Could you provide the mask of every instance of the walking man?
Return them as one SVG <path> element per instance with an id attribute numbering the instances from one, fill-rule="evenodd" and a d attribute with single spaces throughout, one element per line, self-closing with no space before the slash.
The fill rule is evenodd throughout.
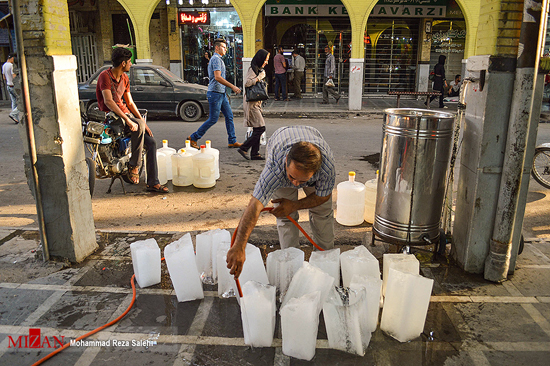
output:
<path id="1" fill-rule="evenodd" d="M 199 129 L 187 138 L 190 142 L 192 147 L 199 148 L 197 141 L 202 138 L 209 128 L 216 124 L 219 118 L 220 110 L 225 118 L 226 129 L 228 136 L 228 148 L 239 148 L 242 144 L 236 141 L 232 110 L 226 92 L 226 87 L 230 88 L 238 95 L 242 90 L 225 79 L 226 75 L 226 68 L 222 58 L 227 53 L 227 45 L 225 39 L 216 39 L 214 42 L 215 52 L 210 59 L 208 66 L 208 72 L 209 82 L 207 94 L 209 105 L 209 117 L 199 128 Z"/>
<path id="2" fill-rule="evenodd" d="M 282 90 L 282 97 L 284 101 L 289 101 L 286 88 L 286 76 L 287 64 L 285 59 L 283 55 L 283 50 L 282 46 L 279 46 L 277 55 L 275 55 L 274 60 L 275 82 L 275 99 L 276 101 L 280 100 L 279 95 L 280 97 L 279 91 L 280 87 Z"/>
<path id="3" fill-rule="evenodd" d="M 282 250 L 289 247 L 299 247 L 299 230 L 286 216 L 298 220 L 298 209 L 308 209 L 311 228 L 315 242 L 325 250 L 332 249 L 334 245 L 334 236 L 332 198 L 332 192 L 335 182 L 335 162 L 331 149 L 318 130 L 309 126 L 291 126 L 279 128 L 270 138 L 267 145 L 267 157 L 265 166 L 257 182 L 248 205 L 239 223 L 233 247 L 228 251 L 227 258 L 228 267 L 236 278 L 240 275 L 245 259 L 245 246 L 262 210 L 271 200 L 275 207 L 271 212 L 277 219 L 277 226 Z M 307 197 L 298 200 L 298 191 L 302 187 Z"/>
<path id="4" fill-rule="evenodd" d="M 11 101 L 11 107 L 12 111 L 10 112 L 9 117 L 13 120 L 15 124 L 19 124 L 19 112 L 17 108 L 17 96 L 15 91 L 13 79 L 17 76 L 13 71 L 13 67 L 14 61 L 16 55 L 14 53 L 10 53 L 7 60 L 4 64 L 2 68 L 3 77 L 6 82 Z"/>
<path id="5" fill-rule="evenodd" d="M 329 93 L 336 99 L 336 103 L 339 103 L 340 96 L 335 89 L 333 80 L 335 72 L 336 64 L 335 58 L 331 51 L 330 47 L 328 45 L 325 47 L 326 59 L 324 73 L 323 96 L 323 102 L 320 104 L 329 104 Z M 327 83 L 331 84 L 333 85 L 327 85 Z"/>
<path id="6" fill-rule="evenodd" d="M 292 68 L 294 72 L 294 98 L 298 99 L 302 99 L 301 90 L 301 84 L 304 77 L 305 65 L 305 59 L 299 54 L 297 50 L 294 50 L 292 54 L 293 58 Z"/>

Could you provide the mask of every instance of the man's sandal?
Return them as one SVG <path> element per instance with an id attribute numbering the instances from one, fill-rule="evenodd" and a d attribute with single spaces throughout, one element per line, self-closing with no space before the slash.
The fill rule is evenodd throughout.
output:
<path id="1" fill-rule="evenodd" d="M 168 187 L 158 184 L 153 186 L 146 185 L 146 190 L 149 192 L 168 193 L 169 193 Z"/>
<path id="2" fill-rule="evenodd" d="M 135 167 L 128 169 L 128 177 L 133 184 L 139 184 L 139 168 Z"/>

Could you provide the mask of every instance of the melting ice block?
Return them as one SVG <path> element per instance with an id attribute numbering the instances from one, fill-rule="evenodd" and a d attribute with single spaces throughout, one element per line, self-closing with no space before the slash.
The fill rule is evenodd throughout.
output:
<path id="1" fill-rule="evenodd" d="M 367 329 L 366 317 L 364 313 L 365 303 L 365 289 L 355 290 L 347 288 L 337 287 L 333 287 L 326 301 L 323 306 L 323 314 L 329 345 L 328 347 L 363 356 L 370 341 L 371 334 Z"/>
<path id="2" fill-rule="evenodd" d="M 178 302 L 181 302 L 204 298 L 201 280 L 196 264 L 192 241 L 189 232 L 180 239 L 166 246 L 164 250 L 165 259 L 172 283 L 175 290 Z"/>
<path id="3" fill-rule="evenodd" d="M 290 247 L 285 249 L 277 250 L 268 254 L 267 259 L 267 271 L 269 282 L 272 285 L 276 287 L 279 292 L 281 301 L 282 300 L 294 275 L 302 265 L 304 261 L 304 252 L 298 248 Z"/>
<path id="4" fill-rule="evenodd" d="M 340 283 L 340 248 L 324 251 L 316 251 L 312 252 L 309 262 L 312 265 L 323 270 L 325 272 L 332 276 L 335 280 L 334 285 L 338 286 Z"/>
<path id="5" fill-rule="evenodd" d="M 389 335 L 401 342 L 411 341 L 420 335 L 423 331 L 433 285 L 433 279 L 425 278 L 419 275 L 406 273 L 390 268 L 389 272 L 384 305 L 383 309 L 380 328 Z"/>
<path id="6" fill-rule="evenodd" d="M 231 240 L 231 235 L 228 230 L 221 229 L 217 229 L 212 231 L 212 248 L 211 252 L 212 256 L 212 277 L 215 284 L 218 280 L 218 275 L 217 256 L 218 248 L 223 244 L 229 244 L 230 246 Z"/>
<path id="7" fill-rule="evenodd" d="M 196 264 L 201 277 L 202 282 L 206 284 L 215 284 L 213 277 L 212 260 L 212 231 L 208 231 L 200 234 L 197 234 L 195 239 L 196 241 Z"/>
<path id="8" fill-rule="evenodd" d="M 389 269 L 393 268 L 402 272 L 414 274 L 419 275 L 420 267 L 418 259 L 412 254 L 400 253 L 389 253 L 383 255 L 383 277 L 382 294 L 385 295 L 387 284 L 387 280 L 389 273 Z"/>
<path id="9" fill-rule="evenodd" d="M 239 277 L 240 283 L 242 287 L 247 282 L 251 280 L 264 284 L 269 284 L 268 278 L 261 254 L 260 249 L 257 247 L 249 243 L 247 243 L 245 250 L 246 259 L 241 273 Z M 235 281 L 233 281 L 232 284 L 234 292 L 237 296 L 236 295 L 237 299 L 240 303 L 240 299 L 238 295 L 238 290 L 236 286 Z"/>
<path id="10" fill-rule="evenodd" d="M 349 287 L 353 275 L 370 276 L 380 278 L 380 269 L 378 260 L 373 256 L 367 248 L 361 245 L 354 249 L 343 253 L 340 255 L 340 259 L 342 272 L 343 287 Z"/>
<path id="11" fill-rule="evenodd" d="M 282 350 L 285 355 L 309 361 L 314 357 L 315 353 L 319 319 L 319 314 L 321 295 L 320 291 L 315 291 L 298 298 L 293 298 L 280 310 L 282 334 Z"/>
<path id="12" fill-rule="evenodd" d="M 248 281 L 242 286 L 243 296 L 240 303 L 241 307 L 241 316 L 242 320 L 245 344 L 257 347 L 270 347 L 273 341 L 273 336 L 275 328 L 276 306 L 276 288 L 270 285 L 261 283 L 254 281 Z"/>
<path id="13" fill-rule="evenodd" d="M 151 238 L 146 240 L 133 242 L 130 246 L 133 267 L 138 285 L 142 288 L 154 285 L 161 282 L 161 260 L 160 249 L 155 239 Z"/>
<path id="14" fill-rule="evenodd" d="M 233 289 L 234 277 L 230 273 L 230 269 L 227 268 L 226 257 L 227 259 L 227 252 L 230 247 L 230 243 L 223 242 L 218 246 L 217 253 L 217 262 L 218 284 L 218 296 L 223 298 L 227 298 L 235 296 L 235 293 Z"/>
<path id="15" fill-rule="evenodd" d="M 358 291 L 362 288 L 366 290 L 365 308 L 364 312 L 366 316 L 367 326 L 367 331 L 373 333 L 376 329 L 378 323 L 381 295 L 382 280 L 378 277 L 365 276 L 353 275 L 350 285 L 350 289 Z"/>
<path id="16" fill-rule="evenodd" d="M 322 270 L 309 264 L 308 262 L 303 262 L 302 266 L 296 273 L 292 279 L 284 299 L 281 304 L 281 308 L 285 306 L 291 298 L 299 298 L 311 292 L 319 291 L 321 295 L 321 299 L 320 304 L 322 305 L 325 301 L 328 295 L 328 294 L 334 283 L 334 278 L 326 273 Z M 321 308 L 319 308 L 320 313 Z"/>

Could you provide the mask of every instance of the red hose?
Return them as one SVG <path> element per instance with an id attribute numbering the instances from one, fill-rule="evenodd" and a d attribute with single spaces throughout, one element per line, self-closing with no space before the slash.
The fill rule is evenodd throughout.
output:
<path id="1" fill-rule="evenodd" d="M 321 251 L 324 251 L 324 249 L 318 246 L 313 240 L 298 223 L 294 219 L 289 216 L 285 217 L 290 220 L 304 235 L 312 244 L 314 247 Z M 239 297 L 243 298 L 243 295 L 239 279 L 235 277 L 235 280 L 239 295 Z M 231 247 L 233 246 L 238 228 L 238 226 L 237 226 L 232 236 L 231 243 Z M 261 210 L 261 212 L 274 210 L 273 209 L 273 207 L 266 207 Z"/>
<path id="2" fill-rule="evenodd" d="M 128 313 L 132 307 L 135 301 L 136 297 L 136 290 L 134 281 L 135 277 L 135 273 L 131 278 L 131 284 L 133 296 L 131 302 L 126 310 L 119 316 L 115 319 L 110 322 L 91 331 L 75 339 L 75 342 L 81 340 L 90 336 L 114 324 L 124 317 Z M 70 346 L 70 343 L 65 343 L 62 347 L 57 349 L 32 365 L 32 366 L 36 366 L 41 364 L 54 356 Z M 316 248 L 321 251 L 325 251 L 316 244 L 313 240 L 303 229 L 296 221 L 289 216 L 286 217 L 296 226 L 313 245 Z M 243 297 L 241 286 L 237 277 L 235 280 L 239 295 L 239 297 Z M 238 226 L 237 226 L 232 236 L 231 243 L 231 247 L 233 246 Z M 266 211 L 270 211 L 274 208 L 268 207 L 261 210 L 261 212 Z M 165 259 L 166 258 L 161 258 L 161 261 Z"/>

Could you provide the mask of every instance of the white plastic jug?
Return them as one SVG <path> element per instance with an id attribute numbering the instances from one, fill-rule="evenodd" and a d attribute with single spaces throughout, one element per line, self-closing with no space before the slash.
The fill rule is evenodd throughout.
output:
<path id="1" fill-rule="evenodd" d="M 347 226 L 352 226 L 359 225 L 364 221 L 365 199 L 365 185 L 355 181 L 355 172 L 349 172 L 349 181 L 339 183 L 337 187 L 337 206 L 336 221 L 342 225 Z"/>
<path id="2" fill-rule="evenodd" d="M 184 149 L 180 149 L 178 153 L 171 155 L 172 167 L 172 184 L 175 186 L 188 186 L 193 184 L 193 161 L 192 159 L 193 155 L 189 153 Z"/>
<path id="3" fill-rule="evenodd" d="M 216 182 L 215 177 L 215 160 L 214 156 L 205 152 L 206 148 L 206 145 L 201 145 L 201 149 L 200 153 L 196 154 L 192 157 L 193 161 L 193 185 L 198 188 L 209 188 L 214 186 Z"/>
<path id="4" fill-rule="evenodd" d="M 163 152 L 161 152 L 157 150 L 157 166 L 159 183 L 164 186 L 167 182 L 168 177 L 167 174 L 167 164 L 166 162 L 168 159 L 167 155 Z"/>
<path id="5" fill-rule="evenodd" d="M 364 220 L 369 223 L 374 224 L 376 201 L 377 191 L 378 177 L 370 180 L 365 183 L 365 205 Z"/>
<path id="6" fill-rule="evenodd" d="M 185 146 L 184 148 L 186 151 L 187 152 L 193 155 L 194 155 L 200 152 L 200 150 L 195 148 L 191 146 L 190 141 L 191 140 L 186 140 L 185 142 Z"/>
<path id="7" fill-rule="evenodd" d="M 206 148 L 205 152 L 214 156 L 215 158 L 215 178 L 216 180 L 220 178 L 219 165 L 219 150 L 211 147 L 211 141 L 207 139 L 206 144 Z"/>
<path id="8" fill-rule="evenodd" d="M 175 154 L 176 150 L 172 148 L 168 147 L 168 142 L 167 140 L 162 140 L 163 146 L 164 147 L 157 149 L 157 152 L 160 152 L 165 154 L 167 158 L 165 161 L 166 167 L 167 180 L 172 180 L 172 170 L 171 163 L 172 165 L 171 159 L 171 155 Z M 160 165 L 158 162 L 156 164 Z M 160 182 L 162 183 L 160 184 L 166 184 L 164 183 Z"/>

